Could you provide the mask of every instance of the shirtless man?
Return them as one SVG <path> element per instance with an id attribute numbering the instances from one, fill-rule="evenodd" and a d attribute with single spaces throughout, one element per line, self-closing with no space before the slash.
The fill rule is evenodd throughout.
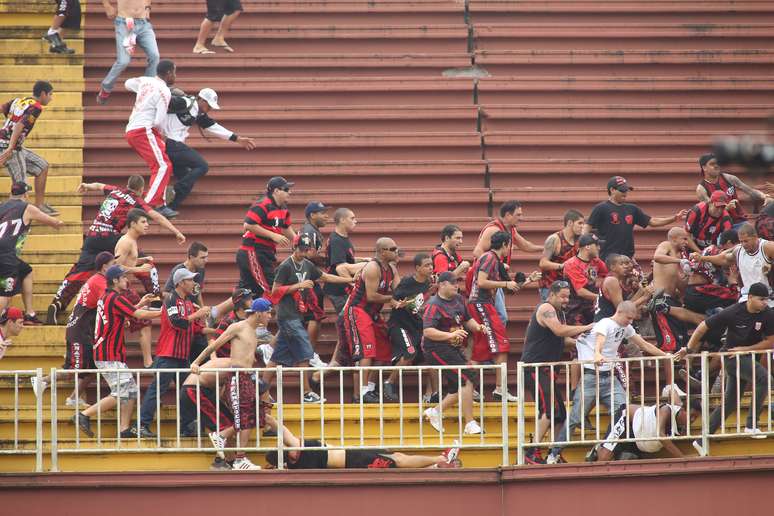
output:
<path id="1" fill-rule="evenodd" d="M 267 325 L 271 317 L 272 303 L 264 298 L 255 299 L 250 308 L 246 311 L 247 317 L 242 321 L 232 324 L 193 361 L 191 368 L 192 374 L 200 374 L 200 364 L 225 343 L 231 342 L 231 367 L 248 369 L 254 367 L 257 344 L 256 330 L 261 326 Z M 257 424 L 263 425 L 264 409 L 256 416 L 256 383 L 255 376 L 249 372 L 240 373 L 236 372 L 230 380 L 229 390 L 234 420 L 234 427 L 237 433 L 237 446 L 241 443 L 249 443 L 252 432 Z M 233 470 L 250 470 L 261 469 L 247 458 L 244 451 L 236 453 Z"/>
<path id="2" fill-rule="evenodd" d="M 122 266 L 126 273 L 135 275 L 143 284 L 147 294 L 153 294 L 156 298 L 161 293 L 158 280 L 158 272 L 153 263 L 152 256 L 139 257 L 138 240 L 148 232 L 149 226 L 147 213 L 140 209 L 133 209 L 128 212 L 127 217 L 126 233 L 119 239 L 114 250 L 115 264 Z M 143 321 L 131 320 L 129 331 L 139 331 L 140 337 L 140 347 L 142 352 L 144 368 L 150 367 L 153 362 L 151 347 L 151 330 L 149 321 Z M 139 303 L 140 295 L 131 287 L 126 293 L 126 297 L 134 304 Z"/>

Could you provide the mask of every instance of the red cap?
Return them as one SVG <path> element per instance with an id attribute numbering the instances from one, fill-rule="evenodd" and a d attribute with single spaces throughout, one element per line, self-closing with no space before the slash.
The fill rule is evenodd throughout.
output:
<path id="1" fill-rule="evenodd" d="M 728 196 L 723 192 L 719 190 L 715 190 L 712 194 L 710 198 L 710 202 L 715 206 L 726 206 L 728 203 Z"/>
<path id="2" fill-rule="evenodd" d="M 5 312 L 0 319 L 4 321 L 11 320 L 18 320 L 24 318 L 24 314 L 22 310 L 18 308 L 14 307 L 9 307 Z"/>

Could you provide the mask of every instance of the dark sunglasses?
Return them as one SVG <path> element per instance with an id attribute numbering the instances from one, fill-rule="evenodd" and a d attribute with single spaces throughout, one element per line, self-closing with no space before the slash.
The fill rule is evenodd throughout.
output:
<path id="1" fill-rule="evenodd" d="M 570 286 L 568 282 L 563 280 L 556 280 L 552 285 L 559 289 L 563 289 L 571 287 Z"/>
<path id="2" fill-rule="evenodd" d="M 383 248 L 383 250 L 392 252 L 396 252 L 400 249 L 397 246 L 395 247 Z"/>

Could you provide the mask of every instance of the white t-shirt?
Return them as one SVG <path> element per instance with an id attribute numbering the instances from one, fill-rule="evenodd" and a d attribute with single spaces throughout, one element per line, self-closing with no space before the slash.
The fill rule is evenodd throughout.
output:
<path id="1" fill-rule="evenodd" d="M 141 128 L 148 129 L 155 128 L 163 131 L 162 125 L 166 118 L 171 95 L 170 89 L 163 80 L 157 77 L 146 77 L 129 78 L 125 83 L 126 89 L 136 93 L 136 100 L 126 128 L 126 132 Z"/>
<path id="2" fill-rule="evenodd" d="M 579 360 L 594 360 L 597 335 L 605 335 L 605 341 L 602 347 L 602 353 L 603 358 L 610 359 L 618 358 L 618 349 L 622 341 L 636 334 L 636 332 L 631 325 L 621 326 L 611 318 L 604 318 L 595 324 L 591 331 L 583 334 L 578 337 L 576 341 L 576 345 Z M 600 365 L 599 369 L 603 371 L 609 371 L 612 367 L 612 363 L 604 363 Z M 588 364 L 583 367 L 589 369 L 593 369 L 594 365 Z"/>

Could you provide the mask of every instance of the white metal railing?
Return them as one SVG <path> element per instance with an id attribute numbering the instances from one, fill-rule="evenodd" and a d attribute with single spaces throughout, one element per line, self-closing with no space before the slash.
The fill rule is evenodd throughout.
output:
<path id="1" fill-rule="evenodd" d="M 216 427 L 220 428 L 221 407 L 229 405 L 221 396 L 221 373 L 240 375 L 252 373 L 256 394 L 259 390 L 259 376 L 268 370 L 276 374 L 276 422 L 281 430 L 288 420 L 284 401 L 289 389 L 298 389 L 299 400 L 304 396 L 301 374 L 320 373 L 320 403 L 299 403 L 298 438 L 302 441 L 311 434 L 331 447 L 352 447 L 351 438 L 345 435 L 346 421 L 353 419 L 345 415 L 356 407 L 356 447 L 360 449 L 378 449 L 389 447 L 404 449 L 420 449 L 430 447 L 449 447 L 455 439 L 462 449 L 502 449 L 502 463 L 508 465 L 508 401 L 504 396 L 496 419 L 486 415 L 484 403 L 479 404 L 477 416 L 483 431 L 480 435 L 463 439 L 464 429 L 462 406 L 457 402 L 455 430 L 436 432 L 424 418 L 424 410 L 433 405 L 423 402 L 423 376 L 435 375 L 438 380 L 439 400 L 444 398 L 444 371 L 456 371 L 458 392 L 462 387 L 462 370 L 477 370 L 479 385 L 483 385 L 486 372 L 500 375 L 504 386 L 508 384 L 506 364 L 495 365 L 371 367 L 289 368 L 201 369 L 201 372 L 215 372 Z M 169 453 L 212 451 L 206 433 L 203 442 L 199 396 L 201 387 L 199 376 L 195 376 L 197 393 L 197 433 L 192 443 L 181 436 L 179 387 L 190 373 L 190 369 L 117 369 L 67 370 L 51 369 L 51 470 L 58 471 L 58 454 L 127 452 L 132 453 L 151 451 Z M 95 419 L 94 438 L 83 438 L 77 423 L 72 428 L 73 445 L 66 446 L 57 426 L 59 412 L 65 412 L 69 418 L 79 413 L 81 408 L 59 408 L 57 398 L 58 383 L 63 378 L 71 378 L 78 398 L 83 375 L 96 374 L 96 395 L 98 400 L 108 393 L 100 383 L 104 373 L 119 373 L 131 376 L 139 387 L 143 377 L 155 377 L 157 389 L 155 427 L 155 438 L 140 437 L 141 388 L 136 395 L 134 426 L 137 436 L 121 438 L 120 421 L 120 397 L 116 403 L 115 415 L 108 416 L 98 410 Z M 380 387 L 379 403 L 329 403 L 324 400 L 334 384 L 340 401 L 345 401 L 345 375 L 354 374 L 357 385 L 361 385 L 365 374 L 377 375 L 374 379 L 381 386 L 394 369 L 398 372 L 396 414 L 386 411 L 388 404 Z M 158 378 L 162 372 L 175 373 L 175 434 L 162 436 L 160 389 Z M 283 432 L 278 430 L 276 439 L 261 438 L 261 429 L 257 428 L 250 443 L 243 443 L 236 432 L 236 446 L 223 448 L 224 451 L 257 452 L 278 450 L 278 466 L 282 467 L 283 452 L 301 449 L 285 446 L 282 438 Z M 366 409 L 370 406 L 377 410 L 379 430 L 377 443 L 366 443 Z M 406 382 L 410 375 L 416 376 L 417 404 L 415 413 L 404 401 L 409 387 Z M 397 419 L 398 436 L 385 438 L 385 423 Z M 418 436 L 406 431 L 407 421 L 418 420 Z M 500 438 L 484 437 L 487 427 L 500 430 Z M 115 423 L 114 433 L 104 429 L 108 423 Z M 260 412 L 260 396 L 256 395 L 256 415 Z M 331 432 L 330 426 L 338 426 L 338 432 Z"/>
<path id="2" fill-rule="evenodd" d="M 12 439 L 7 439 L 7 446 L 0 448 L 0 455 L 14 455 L 35 454 L 35 472 L 43 471 L 43 408 L 42 397 L 35 396 L 34 432 L 20 430 L 20 411 L 26 404 L 22 404 L 20 399 L 21 393 L 31 391 L 31 379 L 35 378 L 42 385 L 43 375 L 41 368 L 33 370 L 22 370 L 0 371 L 0 380 L 12 379 L 13 385 L 13 398 L 12 405 L 5 409 L 10 411 L 13 416 L 13 428 Z M 34 441 L 34 449 L 21 444 Z"/>

